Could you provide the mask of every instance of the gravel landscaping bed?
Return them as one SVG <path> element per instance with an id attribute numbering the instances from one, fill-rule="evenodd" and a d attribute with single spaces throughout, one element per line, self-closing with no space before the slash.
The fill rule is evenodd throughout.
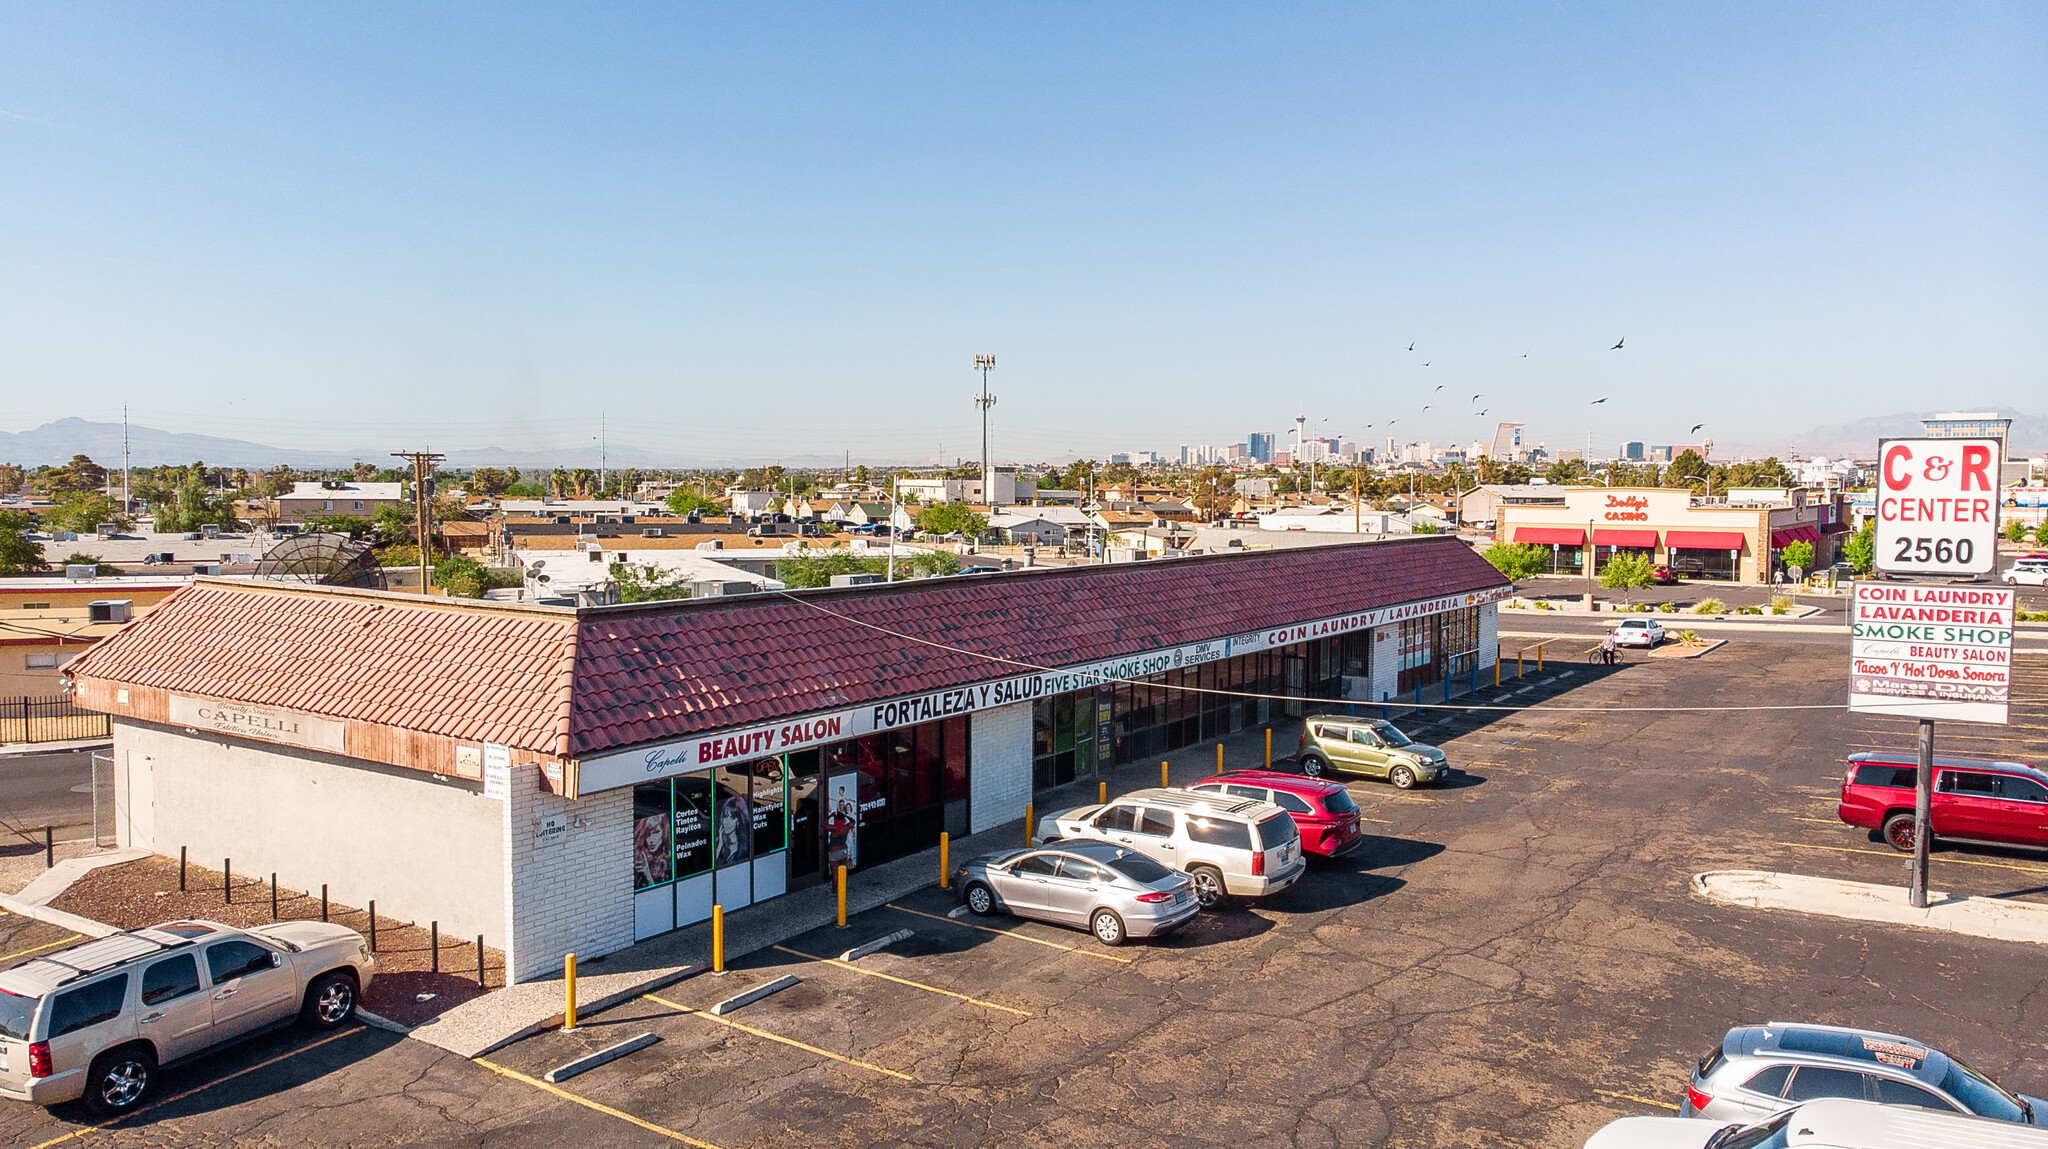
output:
<path id="1" fill-rule="evenodd" d="M 204 919 L 244 928 L 281 920 L 320 920 L 320 893 L 278 888 L 275 919 L 268 876 L 235 874 L 232 889 L 223 893 L 223 872 L 188 865 L 184 891 L 179 890 L 179 864 L 176 859 L 155 856 L 90 872 L 50 903 L 53 908 L 128 930 L 179 919 Z M 440 937 L 439 972 L 435 972 L 429 924 L 407 922 L 379 912 L 376 925 L 377 973 L 362 1002 L 364 1008 L 395 1022 L 414 1026 L 486 991 L 478 985 L 476 940 Z M 369 917 L 365 909 L 329 902 L 327 919 L 369 935 Z M 483 952 L 484 986 L 493 990 L 504 986 L 503 953 L 487 947 Z"/>

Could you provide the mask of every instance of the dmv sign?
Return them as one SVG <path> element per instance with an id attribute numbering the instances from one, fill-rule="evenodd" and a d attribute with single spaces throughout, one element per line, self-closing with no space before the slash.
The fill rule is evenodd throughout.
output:
<path id="1" fill-rule="evenodd" d="M 1946 439 L 1916 438 L 1881 440 L 1879 456 L 1879 480 L 1876 492 L 1875 565 L 1882 572 L 1933 575 L 1981 575 L 1995 571 L 2001 443 L 1995 439 Z"/>
<path id="2" fill-rule="evenodd" d="M 2013 628 L 2016 590 L 2012 588 L 1860 583 L 1854 587 L 1850 711 L 1898 717 L 2006 723 L 2011 686 Z"/>

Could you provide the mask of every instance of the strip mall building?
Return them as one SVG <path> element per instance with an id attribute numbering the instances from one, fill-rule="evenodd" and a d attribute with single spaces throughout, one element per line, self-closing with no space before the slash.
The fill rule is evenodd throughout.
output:
<path id="1" fill-rule="evenodd" d="M 1737 491 L 1710 500 L 1681 488 L 1563 487 L 1549 504 L 1511 503 L 1499 507 L 1496 524 L 1497 541 L 1536 544 L 1552 550 L 1551 574 L 1585 574 L 1589 551 L 1596 574 L 1614 554 L 1635 554 L 1668 566 L 1681 578 L 1771 583 L 1784 548 L 1794 542 L 1809 542 L 1814 549 L 1814 570 L 1836 562 L 1839 536 L 1850 531 L 1843 497 L 1802 488 Z"/>
<path id="2" fill-rule="evenodd" d="M 82 703 L 113 715 L 120 844 L 234 864 L 414 920 L 503 948 L 515 980 L 553 971 L 566 951 L 597 955 L 705 918 L 715 902 L 732 911 L 823 880 L 835 864 L 863 868 L 1018 819 L 1035 792 L 1297 712 L 1312 698 L 1383 697 L 1494 664 L 1496 605 L 1512 588 L 1456 539 L 1421 537 L 1373 543 L 797 592 L 578 609 L 420 598 L 396 593 L 202 579 L 65 668 Z"/>

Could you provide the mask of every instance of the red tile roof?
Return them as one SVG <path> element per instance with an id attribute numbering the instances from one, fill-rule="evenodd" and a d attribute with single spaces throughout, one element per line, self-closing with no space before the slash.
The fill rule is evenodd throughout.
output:
<path id="1" fill-rule="evenodd" d="M 1446 536 L 1383 542 L 918 582 L 893 586 L 589 609 L 510 608 L 386 593 L 203 582 L 168 599 L 120 633 L 66 665 L 74 677 L 301 710 L 571 757 L 989 680 L 1387 606 L 1506 585 L 1472 549 Z"/>

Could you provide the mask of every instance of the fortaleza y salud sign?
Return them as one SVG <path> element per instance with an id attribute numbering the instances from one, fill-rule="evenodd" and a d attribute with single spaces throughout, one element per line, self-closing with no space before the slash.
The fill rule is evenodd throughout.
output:
<path id="1" fill-rule="evenodd" d="M 1416 617 L 1501 601 L 1513 595 L 1512 587 L 1500 587 L 1376 609 L 1048 671 L 1040 671 L 771 724 L 732 730 L 593 757 L 578 764 L 576 791 L 582 795 L 693 771 L 735 760 L 802 749 L 821 744 L 1074 691 L 1105 682 L 1143 678 L 1158 673 L 1319 638 L 1341 635 Z"/>
<path id="2" fill-rule="evenodd" d="M 2014 587 L 1858 583 L 1854 588 L 1850 711 L 1908 718 L 1943 719 L 2003 724 L 2008 721 L 2015 598 Z"/>

